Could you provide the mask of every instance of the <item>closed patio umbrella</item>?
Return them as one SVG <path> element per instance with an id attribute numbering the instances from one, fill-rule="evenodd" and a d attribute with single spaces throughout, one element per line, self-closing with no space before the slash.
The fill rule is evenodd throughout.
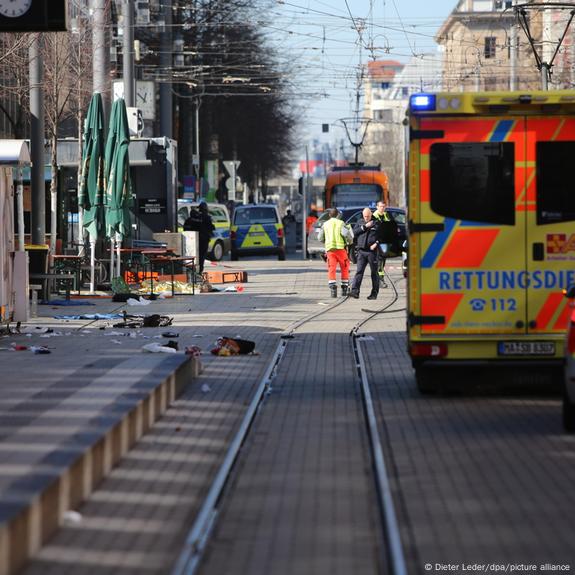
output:
<path id="1" fill-rule="evenodd" d="M 82 151 L 82 171 L 78 199 L 79 205 L 83 210 L 83 227 L 88 231 L 90 242 L 90 263 L 91 267 L 90 280 L 90 292 L 94 292 L 95 246 L 101 227 L 101 210 L 104 188 L 104 120 L 102 99 L 100 93 L 94 93 L 90 102 L 84 125 L 84 139 Z"/>
<path id="2" fill-rule="evenodd" d="M 120 277 L 120 250 L 123 239 L 130 234 L 130 215 L 129 208 L 132 196 L 129 163 L 129 147 L 130 137 L 125 103 L 123 99 L 118 99 L 113 103 L 107 139 L 105 149 L 105 164 L 106 184 L 104 200 L 105 212 L 105 225 L 106 237 L 110 238 L 111 246 L 111 277 Z M 117 248 L 116 261 L 116 268 L 114 271 L 114 252 Z"/>

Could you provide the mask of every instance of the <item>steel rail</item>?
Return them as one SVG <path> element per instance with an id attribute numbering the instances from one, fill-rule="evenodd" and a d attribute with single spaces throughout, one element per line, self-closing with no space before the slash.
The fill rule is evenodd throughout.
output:
<path id="1" fill-rule="evenodd" d="M 226 484 L 241 447 L 247 435 L 261 403 L 275 375 L 276 368 L 284 354 L 287 344 L 286 340 L 280 340 L 273 357 L 256 391 L 239 428 L 232 442 L 213 482 L 201 508 L 189 532 L 182 550 L 171 573 L 173 575 L 192 575 L 198 567 L 216 519 L 218 512 L 218 502 Z"/>
<path id="2" fill-rule="evenodd" d="M 391 566 L 393 575 L 408 575 L 399 530 L 399 525 L 396 514 L 384 455 L 369 383 L 366 374 L 365 363 L 360 343 L 360 337 L 352 333 L 352 346 L 357 363 L 356 364 L 361 386 L 363 403 L 373 459 L 379 506 L 386 535 Z"/>

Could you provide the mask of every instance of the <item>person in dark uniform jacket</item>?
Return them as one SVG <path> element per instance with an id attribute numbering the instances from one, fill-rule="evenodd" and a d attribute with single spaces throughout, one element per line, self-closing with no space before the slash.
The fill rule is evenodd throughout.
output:
<path id="1" fill-rule="evenodd" d="M 351 288 L 350 296 L 354 298 L 359 298 L 360 289 L 366 267 L 369 263 L 371 273 L 372 289 L 370 294 L 367 299 L 373 300 L 377 298 L 380 282 L 378 272 L 378 252 L 379 248 L 380 224 L 373 216 L 370 208 L 365 208 L 362 213 L 363 217 L 353 228 L 354 236 L 356 242 L 357 258 L 357 267 Z"/>

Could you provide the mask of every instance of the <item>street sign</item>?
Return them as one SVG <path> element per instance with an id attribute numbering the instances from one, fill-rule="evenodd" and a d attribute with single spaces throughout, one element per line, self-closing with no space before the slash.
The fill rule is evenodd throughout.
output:
<path id="1" fill-rule="evenodd" d="M 237 161 L 224 161 L 222 162 L 225 168 L 229 175 L 233 177 L 237 174 L 237 170 L 241 163 L 242 162 L 235 160 Z"/>

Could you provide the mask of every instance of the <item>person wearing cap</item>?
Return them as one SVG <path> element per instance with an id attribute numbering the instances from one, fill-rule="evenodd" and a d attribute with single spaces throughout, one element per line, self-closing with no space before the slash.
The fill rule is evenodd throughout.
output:
<path id="1" fill-rule="evenodd" d="M 199 270 L 200 274 L 203 273 L 204 265 L 209 245 L 210 238 L 212 237 L 215 227 L 209 214 L 207 205 L 205 201 L 201 201 L 198 208 L 201 216 L 201 220 L 199 228 Z"/>
<path id="2" fill-rule="evenodd" d="M 325 247 L 328 266 L 328 283 L 331 297 L 337 298 L 337 267 L 339 266 L 341 278 L 341 292 L 344 297 L 348 295 L 349 277 L 349 269 L 350 265 L 346 248 L 347 244 L 353 237 L 351 230 L 339 217 L 340 214 L 337 208 L 333 208 L 329 210 L 329 218 L 320 229 L 318 239 L 324 243 Z"/>

